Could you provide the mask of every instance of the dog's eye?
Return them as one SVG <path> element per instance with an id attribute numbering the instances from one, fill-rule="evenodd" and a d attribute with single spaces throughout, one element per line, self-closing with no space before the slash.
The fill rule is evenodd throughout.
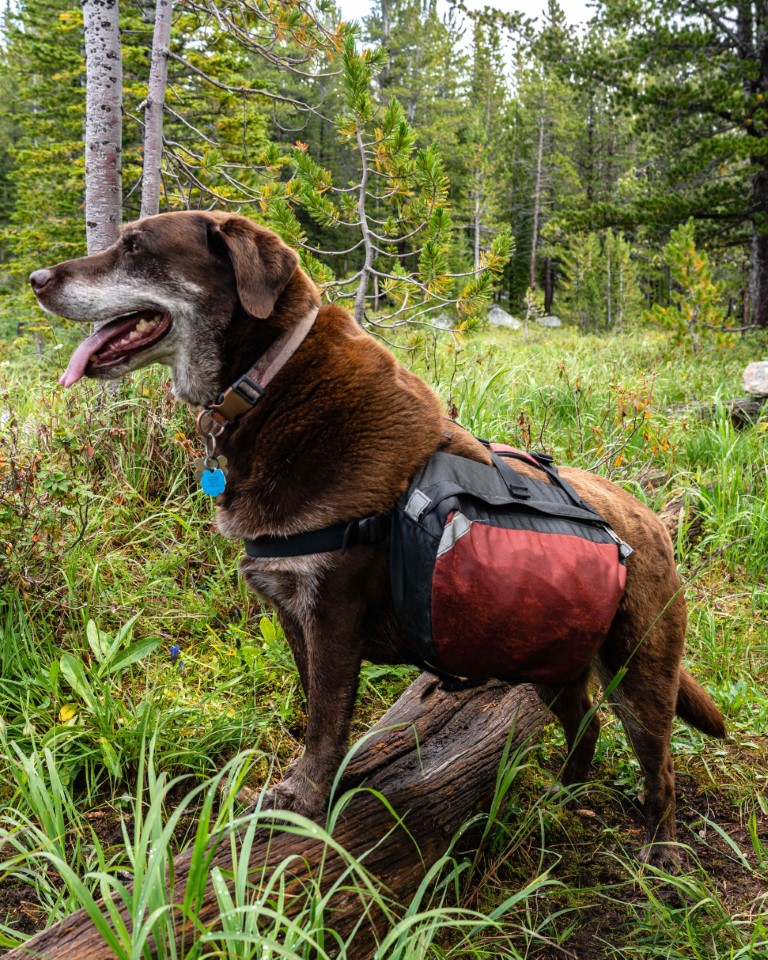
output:
<path id="1" fill-rule="evenodd" d="M 123 245 L 125 250 L 130 253 L 135 252 L 138 246 L 136 236 L 134 235 L 128 235 L 123 238 Z"/>

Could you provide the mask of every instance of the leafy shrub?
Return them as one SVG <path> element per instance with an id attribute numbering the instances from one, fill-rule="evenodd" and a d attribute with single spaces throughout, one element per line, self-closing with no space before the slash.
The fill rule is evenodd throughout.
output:
<path id="1" fill-rule="evenodd" d="M 707 331 L 714 331 L 720 334 L 720 342 L 731 343 L 730 338 L 722 340 L 726 325 L 723 303 L 724 283 L 714 279 L 713 270 L 706 252 L 696 248 L 694 222 L 692 218 L 673 231 L 663 253 L 664 260 L 667 264 L 676 287 L 672 294 L 672 304 L 666 307 L 655 305 L 650 313 L 651 318 L 673 329 L 676 342 L 690 342 L 697 352 L 700 347 L 700 336 Z"/>

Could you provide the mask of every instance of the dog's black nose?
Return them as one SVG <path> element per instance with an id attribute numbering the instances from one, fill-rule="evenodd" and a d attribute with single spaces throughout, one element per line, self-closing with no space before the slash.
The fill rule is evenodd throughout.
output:
<path id="1" fill-rule="evenodd" d="M 30 275 L 29 280 L 33 290 L 36 293 L 40 291 L 50 282 L 53 277 L 53 272 L 48 269 L 40 269 L 35 271 Z"/>

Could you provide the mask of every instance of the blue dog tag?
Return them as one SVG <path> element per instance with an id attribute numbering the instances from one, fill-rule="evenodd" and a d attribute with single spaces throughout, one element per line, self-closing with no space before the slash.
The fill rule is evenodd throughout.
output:
<path id="1" fill-rule="evenodd" d="M 226 481 L 224 472 L 217 467 L 216 469 L 207 469 L 203 471 L 200 480 L 203 492 L 212 497 L 216 497 L 222 493 L 226 486 Z"/>

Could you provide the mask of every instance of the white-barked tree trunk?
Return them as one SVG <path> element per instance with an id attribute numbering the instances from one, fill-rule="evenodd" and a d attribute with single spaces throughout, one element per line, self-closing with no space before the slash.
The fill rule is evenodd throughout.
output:
<path id="1" fill-rule="evenodd" d="M 97 252 L 113 243 L 117 237 L 122 215 L 122 67 L 118 0 L 83 0 L 86 70 L 85 187 L 86 240 L 89 254 Z"/>
<path id="2" fill-rule="evenodd" d="M 157 0 L 148 89 L 145 110 L 143 170 L 140 217 L 152 216 L 159 212 L 162 157 L 163 151 L 163 119 L 167 80 L 173 0 Z"/>

